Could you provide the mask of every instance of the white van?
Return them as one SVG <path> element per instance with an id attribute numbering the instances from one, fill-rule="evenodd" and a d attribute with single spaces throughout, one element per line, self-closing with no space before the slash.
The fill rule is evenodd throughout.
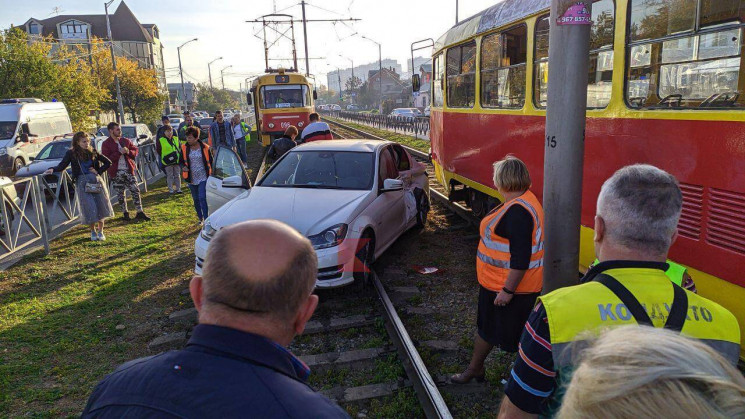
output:
<path id="1" fill-rule="evenodd" d="M 38 99 L 1 99 L 0 104 L 0 174 L 12 176 L 19 169 L 32 160 L 43 147 L 57 137 L 72 133 L 72 128 L 69 116 L 64 104 L 60 102 L 43 102 Z"/>

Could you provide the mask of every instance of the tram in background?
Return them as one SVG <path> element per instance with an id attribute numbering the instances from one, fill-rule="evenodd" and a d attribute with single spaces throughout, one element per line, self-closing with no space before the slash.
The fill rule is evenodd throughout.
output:
<path id="1" fill-rule="evenodd" d="M 745 338 L 745 93 L 742 33 L 745 22 L 745 0 L 601 0 L 593 3 L 583 190 L 580 269 L 585 270 L 594 259 L 593 229 L 596 200 L 603 182 L 621 167 L 634 163 L 649 163 L 672 173 L 679 180 L 684 199 L 679 235 L 668 257 L 687 266 L 701 294 L 725 306 L 737 316 Z M 464 200 L 481 217 L 500 199 L 492 184 L 492 163 L 511 153 L 524 160 L 529 167 L 536 195 L 542 199 L 544 148 L 552 145 L 544 138 L 548 76 L 549 0 L 506 0 L 454 26 L 434 43 L 431 118 L 431 147 L 436 176 L 455 200 Z"/>
<path id="2" fill-rule="evenodd" d="M 303 75 L 292 70 L 286 71 L 282 69 L 274 70 L 269 69 L 267 73 L 254 79 L 247 95 L 247 101 L 250 107 L 254 105 L 258 132 L 264 145 L 270 145 L 273 139 L 281 137 L 287 127 L 294 125 L 300 131 L 309 124 L 309 116 L 314 110 L 314 102 L 317 94 L 309 80 Z"/>

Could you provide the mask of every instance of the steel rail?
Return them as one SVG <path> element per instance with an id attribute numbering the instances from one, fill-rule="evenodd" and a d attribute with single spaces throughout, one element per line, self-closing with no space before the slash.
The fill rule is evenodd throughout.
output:
<path id="1" fill-rule="evenodd" d="M 418 399 L 427 418 L 453 418 L 434 381 L 418 352 L 403 323 L 397 313 L 393 304 L 376 274 L 372 270 L 372 280 L 385 311 L 387 320 L 386 324 L 388 332 L 398 351 L 407 374 L 411 381 Z"/>

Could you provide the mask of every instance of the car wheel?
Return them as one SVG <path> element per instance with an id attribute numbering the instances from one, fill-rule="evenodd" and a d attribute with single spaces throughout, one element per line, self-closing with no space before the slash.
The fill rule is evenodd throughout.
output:
<path id="1" fill-rule="evenodd" d="M 23 159 L 19 158 L 17 158 L 14 160 L 13 167 L 13 175 L 15 176 L 16 173 L 25 165 Z"/>
<path id="2" fill-rule="evenodd" d="M 420 228 L 424 228 L 426 225 L 430 208 L 430 203 L 427 194 L 423 190 L 419 189 L 414 189 L 415 196 L 418 195 L 417 204 L 416 227 Z"/>
<path id="3" fill-rule="evenodd" d="M 370 230 L 365 230 L 359 240 L 355 254 L 354 269 L 353 276 L 357 285 L 360 290 L 364 290 L 366 286 L 370 283 L 372 275 L 372 263 L 374 262 L 375 244 L 375 240 L 373 235 Z"/>

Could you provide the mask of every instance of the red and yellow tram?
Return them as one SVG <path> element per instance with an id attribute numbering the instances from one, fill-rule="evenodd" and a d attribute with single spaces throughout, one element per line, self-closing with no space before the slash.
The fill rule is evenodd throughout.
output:
<path id="1" fill-rule="evenodd" d="M 281 137 L 287 127 L 293 125 L 300 131 L 309 124 L 309 116 L 314 110 L 314 101 L 316 94 L 310 81 L 304 76 L 296 72 L 291 72 L 280 69 L 271 71 L 254 79 L 247 98 L 248 104 L 254 106 L 259 135 L 264 145 L 269 145 L 273 139 Z"/>
<path id="2" fill-rule="evenodd" d="M 585 270 L 594 258 L 592 231 L 596 200 L 602 183 L 620 167 L 639 162 L 653 164 L 677 176 L 685 199 L 679 227 L 679 237 L 669 253 L 671 259 L 688 267 L 702 295 L 722 304 L 736 315 L 745 334 L 745 93 L 745 64 L 742 39 L 745 22 L 745 0 L 602 0 L 594 2 L 588 89 L 587 127 L 583 191 L 581 268 Z M 491 182 L 491 164 L 509 152 L 523 159 L 530 168 L 536 194 L 542 197 L 546 103 L 548 76 L 549 0 L 506 0 L 454 26 L 436 42 L 433 60 L 431 119 L 432 154 L 437 178 L 454 197 L 462 196 L 476 212 L 482 212 L 499 197 Z"/>

